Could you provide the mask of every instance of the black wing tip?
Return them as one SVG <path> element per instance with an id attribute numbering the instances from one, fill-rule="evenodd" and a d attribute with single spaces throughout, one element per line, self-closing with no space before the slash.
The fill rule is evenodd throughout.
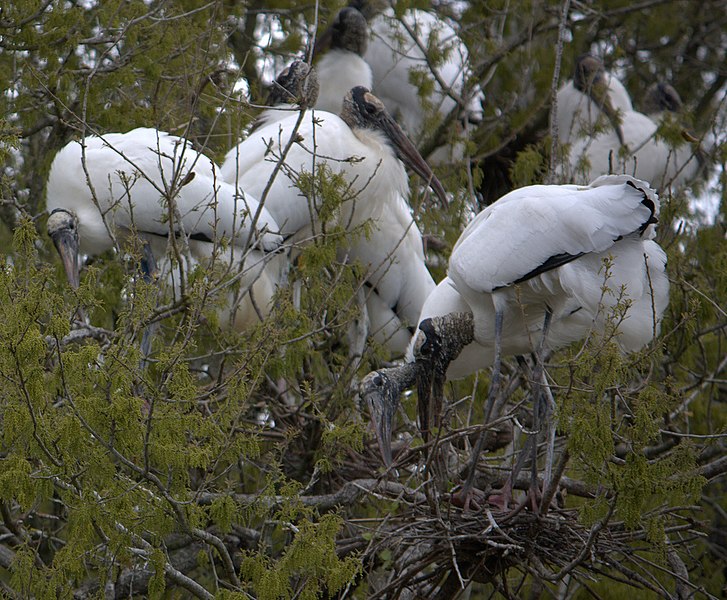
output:
<path id="1" fill-rule="evenodd" d="M 656 204 L 653 199 L 649 197 L 645 190 L 636 185 L 633 181 L 629 180 L 625 183 L 642 193 L 642 197 L 641 204 L 645 206 L 650 212 L 648 219 L 638 228 L 639 233 L 643 233 L 649 225 L 658 223 L 658 219 L 656 216 Z"/>
<path id="2" fill-rule="evenodd" d="M 558 268 L 579 258 L 585 254 L 585 252 L 575 254 L 563 253 L 551 256 L 539 266 L 511 283 L 498 286 L 493 288 L 494 291 L 524 282 L 548 271 Z"/>

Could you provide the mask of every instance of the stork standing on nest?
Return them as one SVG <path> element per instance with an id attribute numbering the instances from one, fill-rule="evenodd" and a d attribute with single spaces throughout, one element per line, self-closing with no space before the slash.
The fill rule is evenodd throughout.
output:
<path id="1" fill-rule="evenodd" d="M 619 322 L 613 339 L 623 351 L 637 351 L 658 333 L 660 320 L 668 301 L 668 281 L 665 271 L 666 255 L 653 240 L 659 197 L 646 183 L 627 176 L 602 176 L 588 186 L 531 186 L 511 192 L 481 212 L 463 232 L 451 255 L 447 288 L 440 294 L 444 302 L 433 304 L 437 316 L 420 319 L 416 360 L 401 367 L 370 373 L 362 383 L 362 392 L 370 406 L 385 460 L 391 460 L 390 439 L 391 421 L 400 390 L 425 377 L 444 381 L 450 361 L 473 342 L 486 349 L 480 365 L 475 364 L 471 347 L 461 375 L 468 369 L 493 363 L 493 375 L 485 409 L 485 423 L 490 419 L 499 384 L 501 356 L 541 351 L 532 379 L 537 389 L 542 382 L 542 348 L 554 349 L 592 334 L 603 334 L 617 306 L 627 307 L 625 318 Z M 465 507 L 471 504 L 476 465 L 487 434 L 483 431 L 475 446 L 466 482 L 457 497 Z M 511 489 L 505 489 L 497 501 L 507 505 Z M 420 393 L 435 389 L 420 384 Z M 442 316 L 450 305 L 455 312 Z M 604 266 L 606 260 L 611 262 L 607 273 Z"/>
<path id="2" fill-rule="evenodd" d="M 665 115 L 664 109 L 680 106 L 680 100 L 674 89 L 661 84 L 651 87 L 647 92 L 644 103 L 648 110 L 657 112 L 648 115 L 634 110 L 617 110 L 618 128 L 614 127 L 586 132 L 576 138 L 572 137 L 568 160 L 568 177 L 578 182 L 587 182 L 601 174 L 614 173 L 625 173 L 649 182 L 658 189 L 683 186 L 693 180 L 704 161 L 704 156 L 695 138 L 682 130 L 682 136 L 675 145 L 660 137 L 658 131 L 659 125 Z"/>
<path id="3" fill-rule="evenodd" d="M 432 12 L 416 9 L 408 9 L 398 18 L 393 8 L 388 8 L 371 20 L 371 39 L 364 58 L 371 65 L 373 76 L 373 88 L 390 110 L 401 122 L 409 134 L 419 143 L 431 136 L 432 129 L 425 121 L 425 115 L 432 110 L 443 120 L 453 112 L 457 113 L 456 128 L 460 133 L 467 123 L 478 123 L 482 120 L 484 95 L 478 85 L 468 85 L 467 79 L 470 74 L 468 49 L 455 28 L 456 24 Z M 435 140 L 439 145 L 429 159 L 436 163 L 462 159 L 463 147 L 460 143 L 450 144 Z M 417 81 L 424 73 L 432 92 L 423 95 Z M 438 59 L 432 59 L 429 48 L 434 48 Z"/>

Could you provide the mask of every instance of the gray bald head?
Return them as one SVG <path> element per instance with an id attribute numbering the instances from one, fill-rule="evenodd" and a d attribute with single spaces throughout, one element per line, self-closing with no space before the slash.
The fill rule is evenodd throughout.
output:
<path id="1" fill-rule="evenodd" d="M 317 100 L 319 92 L 319 84 L 316 71 L 303 61 L 296 60 L 278 75 L 271 86 L 267 102 L 268 106 L 275 106 L 286 103 L 291 104 L 297 104 L 303 107 L 313 106 Z"/>
<path id="2" fill-rule="evenodd" d="M 443 374 L 450 363 L 458 357 L 463 348 L 474 341 L 474 318 L 472 312 L 454 312 L 446 315 L 423 319 L 420 323 L 414 345 L 414 356 L 416 360 L 424 360 L 430 362 L 439 369 L 444 369 Z"/>
<path id="3" fill-rule="evenodd" d="M 78 288 L 80 283 L 79 266 L 79 242 L 77 218 L 74 214 L 63 208 L 57 208 L 51 212 L 47 222 L 47 231 L 60 257 L 69 282 L 74 289 Z"/>
<path id="4" fill-rule="evenodd" d="M 341 9 L 331 25 L 331 48 L 345 50 L 356 54 L 363 57 L 367 49 L 369 33 L 368 25 L 363 15 L 356 8 L 348 6 Z"/>
<path id="5" fill-rule="evenodd" d="M 400 127 L 389 113 L 381 100 L 365 87 L 361 86 L 356 86 L 349 91 L 344 98 L 341 115 L 342 120 L 353 130 L 360 129 L 368 129 L 380 131 L 387 139 L 398 158 L 409 168 L 422 178 L 425 182 L 435 193 L 444 207 L 448 206 L 446 191 L 427 163 Z"/>
<path id="6" fill-rule="evenodd" d="M 391 438 L 394 415 L 399 405 L 399 399 L 402 392 L 416 382 L 417 374 L 419 367 L 417 363 L 406 363 L 403 365 L 374 371 L 365 376 L 360 385 L 360 392 L 369 407 L 370 415 L 384 463 L 387 467 L 392 464 Z"/>
<path id="7" fill-rule="evenodd" d="M 679 112 L 683 106 L 682 100 L 674 87 L 667 83 L 660 82 L 652 84 L 647 90 L 644 99 L 644 109 L 647 114 L 657 114 L 664 111 L 671 112 Z"/>
<path id="8" fill-rule="evenodd" d="M 584 93 L 589 93 L 589 90 L 595 85 L 606 85 L 605 76 L 605 69 L 603 63 L 597 58 L 589 54 L 584 54 L 579 57 L 576 62 L 573 80 L 573 84 L 576 89 Z"/>

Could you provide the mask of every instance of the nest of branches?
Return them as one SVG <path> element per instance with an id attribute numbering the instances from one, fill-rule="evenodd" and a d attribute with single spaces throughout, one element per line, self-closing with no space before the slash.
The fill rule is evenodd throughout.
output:
<path id="1" fill-rule="evenodd" d="M 666 598 L 673 598 L 673 589 L 668 589 L 647 571 L 655 565 L 653 544 L 645 542 L 649 534 L 643 529 L 627 529 L 622 522 L 613 521 L 613 503 L 607 509 L 607 514 L 593 524 L 583 524 L 577 509 L 552 508 L 547 511 L 533 507 L 528 499 L 512 510 L 498 511 L 489 508 L 479 511 L 464 511 L 450 503 L 451 495 L 421 488 L 416 490 L 394 482 L 378 480 L 360 480 L 346 484 L 349 494 L 355 488 L 360 494 L 395 503 L 395 511 L 361 537 L 370 540 L 362 555 L 369 568 L 370 598 L 413 598 L 456 599 L 472 584 L 489 584 L 488 588 L 506 598 L 520 598 L 523 587 L 550 586 L 576 582 L 589 593 L 594 583 L 608 579 L 650 591 Z M 686 566 L 675 550 L 676 546 L 687 545 L 696 533 L 697 523 L 679 513 L 679 509 L 662 509 L 661 513 L 680 518 L 683 524 L 668 529 L 667 534 L 679 533 L 678 540 L 663 548 L 662 572 L 669 575 L 685 593 L 697 589 L 689 583 Z M 353 542 L 351 538 L 339 542 L 339 550 L 350 550 Z"/>

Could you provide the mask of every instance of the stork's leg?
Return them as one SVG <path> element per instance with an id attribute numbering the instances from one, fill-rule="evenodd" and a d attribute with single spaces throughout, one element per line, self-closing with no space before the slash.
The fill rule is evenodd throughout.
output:
<path id="1" fill-rule="evenodd" d="M 543 397 L 548 396 L 552 401 L 552 396 L 545 380 L 543 360 L 545 341 L 551 321 L 552 314 L 550 310 L 546 308 L 541 338 L 539 342 L 535 358 L 536 364 L 531 376 L 533 383 L 533 415 L 532 434 L 528 436 L 526 443 L 508 478 L 502 488 L 488 498 L 488 503 L 498 507 L 503 511 L 507 509 L 512 496 L 513 486 L 529 454 L 531 458 L 531 480 L 528 495 L 533 503 L 533 508 L 536 509 L 535 499 L 537 492 L 537 438 L 539 431 L 540 416 L 545 414 L 546 427 L 549 426 L 548 412 Z"/>
<path id="2" fill-rule="evenodd" d="M 545 343 L 552 316 L 552 312 L 547 306 L 544 315 L 542 334 L 536 354 L 536 364 L 532 374 L 533 388 L 533 437 L 535 441 L 532 445 L 531 483 L 528 493 L 533 503 L 533 510 L 537 507 L 535 498 L 538 490 L 538 485 L 537 478 L 538 474 L 537 459 L 537 437 L 539 433 L 541 416 L 545 417 L 546 427 L 549 420 L 548 412 L 545 406 L 545 395 L 543 391 L 544 369 L 544 351 Z"/>
<path id="3" fill-rule="evenodd" d="M 493 373 L 485 409 L 485 416 L 484 423 L 488 423 L 491 417 L 496 398 L 499 390 L 501 362 L 501 344 L 504 312 L 500 309 L 496 309 L 495 316 L 495 341 L 493 369 Z M 462 488 L 453 496 L 453 500 L 462 506 L 464 510 L 468 510 L 473 500 L 473 489 L 479 457 L 486 441 L 488 431 L 483 429 L 477 439 L 470 462 L 468 474 Z"/>
<path id="4" fill-rule="evenodd" d="M 142 275 L 145 282 L 150 283 L 156 282 L 159 275 L 156 260 L 154 256 L 149 243 L 143 240 L 142 247 L 142 254 L 140 264 Z M 151 350 L 152 339 L 159 327 L 159 323 L 155 322 L 146 326 L 142 334 L 142 338 L 140 344 L 141 359 L 140 364 L 140 369 L 145 370 Z"/>
<path id="5" fill-rule="evenodd" d="M 493 493 L 488 497 L 487 502 L 503 511 L 508 509 L 512 496 L 514 484 L 517 477 L 529 456 L 531 456 L 531 450 L 536 438 L 530 434 L 527 439 L 519 456 L 505 482 L 501 488 Z"/>
<path id="6" fill-rule="evenodd" d="M 551 481 L 553 469 L 554 450 L 556 429 L 556 423 L 553 417 L 555 413 L 555 402 L 544 372 L 543 372 L 541 381 L 542 389 L 545 395 L 546 435 L 547 444 L 546 449 L 546 457 L 544 477 L 544 486 L 547 487 Z"/>

